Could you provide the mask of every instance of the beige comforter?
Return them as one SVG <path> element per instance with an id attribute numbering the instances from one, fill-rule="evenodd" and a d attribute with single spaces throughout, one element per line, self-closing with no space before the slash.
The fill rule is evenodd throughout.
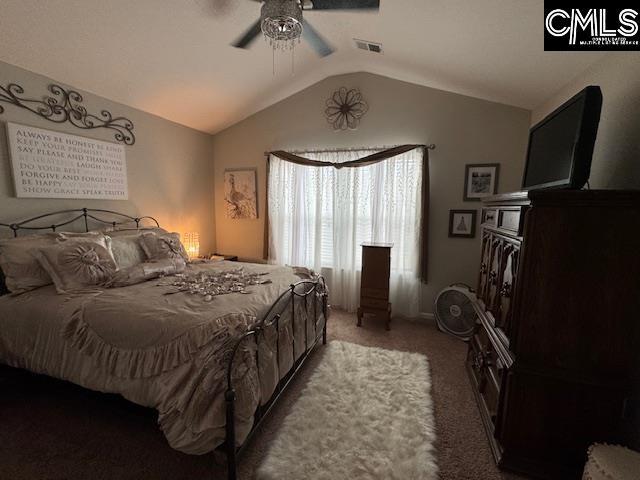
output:
<path id="1" fill-rule="evenodd" d="M 265 272 L 270 284 L 246 287 L 247 294 L 236 293 L 217 296 L 207 303 L 202 296 L 183 293 L 164 295 L 177 289 L 160 280 L 153 280 L 132 286 L 74 295 L 58 295 L 51 285 L 14 297 L 0 297 L 0 362 L 66 380 L 99 391 L 117 393 L 138 404 L 156 409 L 160 425 L 171 447 L 186 453 L 201 454 L 212 450 L 224 441 L 226 370 L 231 348 L 240 334 L 263 316 L 279 295 L 301 278 L 291 268 L 226 262 L 189 266 L 191 270 L 236 269 L 241 265 L 249 272 Z M 256 406 L 269 400 L 278 381 L 304 350 L 306 332 L 308 342 L 312 342 L 324 324 L 320 297 L 314 300 L 296 299 L 296 323 L 292 324 L 290 302 L 280 320 L 279 339 L 274 326 L 263 331 L 260 351 L 256 354 L 256 342 L 252 339 L 245 342 L 238 354 L 233 379 L 237 394 L 236 413 L 237 437 L 239 443 L 243 441 L 251 427 Z M 291 300 L 288 294 L 281 305 Z M 280 369 L 276 356 L 279 352 Z"/>

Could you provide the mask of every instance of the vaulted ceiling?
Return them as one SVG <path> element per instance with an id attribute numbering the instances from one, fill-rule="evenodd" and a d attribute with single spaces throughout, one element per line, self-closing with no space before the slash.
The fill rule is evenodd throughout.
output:
<path id="1" fill-rule="evenodd" d="M 73 86 L 140 109 L 199 130 L 214 133 L 326 77 L 349 72 L 365 71 L 437 88 L 532 109 L 599 59 L 603 54 L 550 52 L 543 51 L 543 0 L 382 0 L 378 13 L 304 11 L 305 18 L 336 48 L 336 53 L 321 59 L 303 42 L 295 50 L 295 73 L 291 73 L 291 55 L 279 53 L 275 54 L 275 75 L 271 50 L 261 38 L 245 51 L 228 45 L 258 17 L 261 4 L 247 0 L 2 0 L 0 15 L 0 59 Z M 356 49 L 353 38 L 383 43 L 383 55 Z"/>

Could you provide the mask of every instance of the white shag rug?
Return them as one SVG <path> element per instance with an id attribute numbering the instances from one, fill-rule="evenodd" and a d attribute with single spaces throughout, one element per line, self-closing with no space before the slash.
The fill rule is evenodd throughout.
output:
<path id="1" fill-rule="evenodd" d="M 426 355 L 367 347 L 345 342 L 333 341 L 324 347 L 323 357 L 300 396 L 287 415 L 256 474 L 257 480 L 436 480 L 438 471 L 434 455 L 435 425 L 432 408 L 430 372 Z"/>

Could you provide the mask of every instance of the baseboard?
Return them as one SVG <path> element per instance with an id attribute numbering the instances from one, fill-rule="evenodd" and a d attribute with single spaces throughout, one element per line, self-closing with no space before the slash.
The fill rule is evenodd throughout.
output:
<path id="1" fill-rule="evenodd" d="M 435 321 L 435 317 L 433 313 L 429 312 L 420 312 L 418 316 L 419 319 L 432 322 Z"/>
<path id="2" fill-rule="evenodd" d="M 401 317 L 410 320 L 415 320 L 429 322 L 435 322 L 435 317 L 433 313 L 429 312 L 420 312 L 414 317 Z M 342 308 L 329 305 L 330 310 L 331 309 L 338 310 L 344 312 L 346 311 L 342 309 Z M 392 317 L 393 319 L 393 315 L 392 313 Z"/>

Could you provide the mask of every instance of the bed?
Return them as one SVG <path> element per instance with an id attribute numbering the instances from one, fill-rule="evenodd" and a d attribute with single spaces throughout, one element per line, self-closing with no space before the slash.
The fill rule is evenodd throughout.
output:
<path id="1" fill-rule="evenodd" d="M 101 288 L 79 293 L 59 294 L 52 284 L 16 295 L 0 295 L 0 363 L 65 380 L 93 390 L 118 394 L 135 403 L 157 410 L 159 424 L 171 448 L 190 454 L 203 454 L 218 449 L 227 455 L 228 479 L 235 480 L 237 459 L 250 438 L 313 349 L 321 341 L 326 344 L 327 292 L 323 279 L 302 268 L 220 261 L 189 264 L 183 276 L 198 277 L 246 275 L 261 277 L 260 283 L 241 288 L 242 292 L 207 297 L 182 291 L 170 275 L 119 288 Z M 15 235 L 24 230 L 40 231 L 45 228 L 55 231 L 79 221 L 88 232 L 95 223 L 117 228 L 132 222 L 138 229 L 144 221 L 160 226 L 152 217 L 133 217 L 105 210 L 80 209 L 44 215 L 18 223 L 5 224 Z M 44 227 L 33 225 L 62 217 L 72 217 Z"/>

